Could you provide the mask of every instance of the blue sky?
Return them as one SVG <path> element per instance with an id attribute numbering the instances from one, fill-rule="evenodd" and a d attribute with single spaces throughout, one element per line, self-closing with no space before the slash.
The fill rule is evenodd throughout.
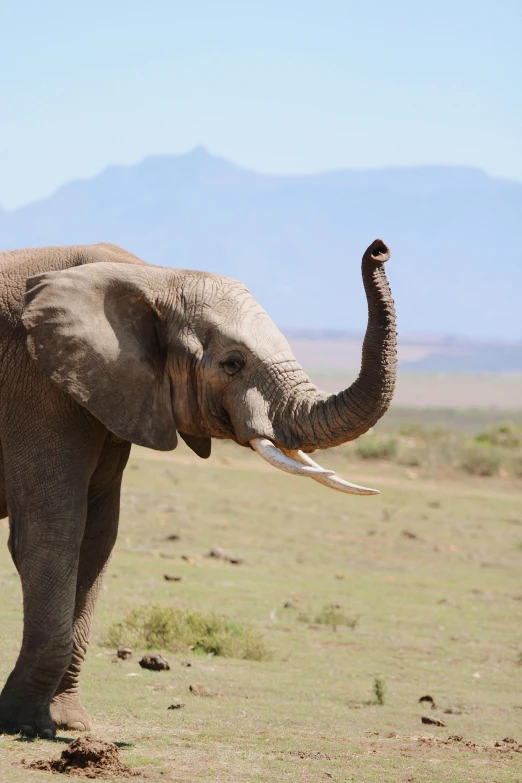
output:
<path id="1" fill-rule="evenodd" d="M 246 167 L 271 173 L 310 172 L 335 168 L 367 168 L 434 163 L 464 164 L 479 167 L 494 175 L 522 180 L 522 6 L 519 0 L 440 0 L 436 3 L 334 0 L 146 0 L 91 0 L 87 3 L 52 0 L 2 2 L 0 13 L 0 203 L 9 209 L 46 195 L 68 180 L 92 176 L 111 163 L 133 163 L 150 154 L 181 153 L 199 144 Z"/>

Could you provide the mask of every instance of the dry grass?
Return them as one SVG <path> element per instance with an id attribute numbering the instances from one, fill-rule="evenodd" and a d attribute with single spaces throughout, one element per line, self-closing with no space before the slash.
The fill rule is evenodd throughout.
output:
<path id="1" fill-rule="evenodd" d="M 350 479 L 379 487 L 383 494 L 373 498 L 346 497 L 311 482 L 277 473 L 247 450 L 219 443 L 210 461 L 200 461 L 183 446 L 170 455 L 135 448 L 126 474 L 120 535 L 100 599 L 83 682 L 84 701 L 93 716 L 97 736 L 120 743 L 120 758 L 139 772 L 137 779 L 191 783 L 310 783 L 323 780 L 359 783 L 521 783 L 522 690 L 520 686 L 522 526 L 519 481 L 507 476 L 483 478 L 452 469 L 435 474 L 388 461 L 363 461 L 341 449 L 324 455 L 322 461 Z M 260 661 L 164 650 L 172 668 L 167 673 L 142 670 L 137 661 L 146 648 L 137 647 L 131 660 L 115 660 L 115 647 L 104 644 L 110 628 L 138 607 L 224 615 L 262 635 L 274 656 Z M 14 661 L 22 634 L 19 580 L 6 548 L 7 531 L 1 522 L 0 577 L 2 588 L 2 633 L 0 637 L 0 675 L 5 678 Z M 13 783 L 50 781 L 49 773 L 26 770 L 19 762 L 58 756 L 75 732 L 61 732 L 57 744 L 0 737 L 0 780 Z M 341 624 L 298 622 L 300 611 L 317 616 L 328 606 L 348 618 L 361 617 L 353 629 Z M 243 557 L 241 566 L 204 556 L 213 545 Z M 446 727 L 422 725 L 422 716 L 440 718 Z M 174 569 L 183 579 L 166 583 L 163 573 Z M 418 700 L 427 693 L 435 699 L 436 710 Z M 380 691 L 385 704 L 377 704 L 376 680 L 386 684 Z M 186 707 L 169 711 L 171 703 L 184 703 Z M 205 699 L 196 693 L 219 694 Z M 175 532 L 180 540 L 166 540 Z"/>

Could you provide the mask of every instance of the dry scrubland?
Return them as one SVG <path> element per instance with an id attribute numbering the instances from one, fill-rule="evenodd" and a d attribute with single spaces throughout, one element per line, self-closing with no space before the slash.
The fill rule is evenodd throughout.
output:
<path id="1" fill-rule="evenodd" d="M 501 411 L 520 410 L 522 403 L 522 374 L 475 374 L 468 373 L 460 375 L 451 373 L 429 374 L 406 373 L 400 369 L 394 399 L 396 406 L 422 409 L 427 408 L 450 408 Z M 346 388 L 357 376 L 357 371 L 353 371 L 311 368 L 306 371 L 316 385 L 328 392 L 336 392 L 342 388 Z"/>
<path id="2" fill-rule="evenodd" d="M 498 415 L 475 412 L 428 411 L 414 414 L 394 408 L 376 431 L 356 444 L 326 453 L 321 461 L 349 479 L 380 487 L 380 497 L 354 498 L 331 492 L 313 482 L 277 473 L 254 455 L 231 444 L 217 444 L 209 462 L 198 461 L 182 444 L 173 455 L 134 449 L 125 480 L 121 532 L 98 608 L 84 680 L 84 699 L 94 718 L 96 736 L 121 743 L 120 757 L 138 772 L 138 779 L 215 783 L 259 782 L 420 783 L 517 783 L 522 775 L 522 597 L 520 575 L 522 563 L 522 479 L 516 477 L 521 414 L 511 414 L 512 426 L 499 429 Z M 3 526 L 0 555 L 2 593 L 1 676 L 5 678 L 14 660 L 21 633 L 20 588 L 5 545 L 8 530 Z M 50 781 L 50 773 L 26 770 L 19 761 L 57 757 L 73 732 L 52 743 L 0 737 L 0 781 Z M 149 634 L 155 634 L 153 650 L 169 658 L 171 671 L 145 671 L 137 664 Z M 466 456 L 477 450 L 496 467 L 483 477 L 465 465 Z M 135 646 L 132 660 L 118 661 L 113 654 L 127 632 Z M 235 564 L 206 554 L 214 546 L 243 561 Z M 143 636 L 143 611 L 160 606 L 148 620 L 147 635 Z M 133 630 L 120 625 L 137 608 Z M 441 727 L 422 724 L 422 716 L 445 722 Z M 227 616 L 205 624 L 202 612 Z M 180 636 L 199 648 L 199 652 L 183 649 Z M 428 694 L 435 700 L 436 709 L 418 699 Z M 246 657 L 211 655 L 208 650 Z M 169 615 L 170 608 L 190 611 Z M 165 574 L 182 578 L 166 582 Z"/>

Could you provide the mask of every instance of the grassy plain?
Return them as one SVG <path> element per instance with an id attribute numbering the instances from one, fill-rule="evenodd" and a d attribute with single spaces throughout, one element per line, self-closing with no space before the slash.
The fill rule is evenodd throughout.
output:
<path id="1" fill-rule="evenodd" d="M 93 716 L 96 736 L 121 743 L 121 758 L 138 772 L 138 779 L 190 783 L 306 783 L 327 780 L 349 783 L 521 783 L 522 756 L 505 737 L 522 742 L 522 581 L 522 481 L 507 477 L 479 478 L 452 469 L 435 474 L 394 463 L 359 461 L 343 447 L 324 455 L 322 462 L 351 480 L 381 488 L 379 497 L 356 498 L 329 491 L 314 482 L 280 474 L 245 449 L 218 443 L 209 462 L 198 460 L 183 444 L 171 455 L 135 448 L 126 473 L 120 535 L 100 599 L 83 684 L 84 701 Z M 172 665 L 169 672 L 144 671 L 137 662 L 143 650 L 135 650 L 132 660 L 113 662 L 114 648 L 105 644 L 109 628 L 131 609 L 152 604 L 223 613 L 260 631 L 272 652 L 271 660 L 254 661 L 184 653 L 164 653 Z M 7 526 L 0 528 L 0 579 L 2 594 L 0 676 L 4 679 L 14 662 L 21 634 L 20 587 L 6 548 Z M 0 781 L 7 783 L 50 781 L 51 774 L 22 768 L 19 761 L 58 756 L 72 733 L 61 733 L 56 743 L 0 736 Z M 330 606 L 351 618 L 359 617 L 353 628 L 316 623 L 314 619 Z M 215 546 L 244 560 L 236 565 L 204 555 Z M 375 679 L 384 680 L 385 704 L 376 703 Z M 199 684 L 218 696 L 196 696 L 188 689 Z M 444 720 L 445 727 L 423 725 L 421 716 Z M 418 700 L 432 695 L 438 709 Z M 181 581 L 165 581 L 164 574 L 181 576 Z M 185 707 L 168 711 L 170 704 L 182 701 Z M 391 411 L 403 424 L 407 414 Z"/>

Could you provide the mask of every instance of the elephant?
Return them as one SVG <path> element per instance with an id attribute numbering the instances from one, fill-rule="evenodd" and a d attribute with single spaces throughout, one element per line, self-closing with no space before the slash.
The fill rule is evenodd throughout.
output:
<path id="1" fill-rule="evenodd" d="M 395 308 L 384 269 L 390 253 L 382 240 L 375 240 L 362 256 L 362 276 L 369 307 L 359 377 L 345 390 L 331 395 L 318 390 L 302 370 L 282 333 L 242 283 L 216 274 L 150 265 L 115 245 L 107 244 L 15 250 L 0 252 L 0 518 L 9 517 L 9 550 L 22 583 L 24 623 L 20 653 L 0 695 L 0 732 L 54 739 L 57 729 L 90 730 L 91 720 L 80 699 L 79 679 L 88 644 L 91 621 L 100 584 L 117 535 L 121 482 L 132 444 L 166 451 L 175 449 L 179 435 L 200 458 L 209 458 L 212 438 L 229 439 L 256 452 L 275 467 L 347 493 L 370 495 L 377 491 L 352 484 L 318 465 L 308 454 L 353 440 L 371 428 L 390 406 L 396 378 L 396 345 Z"/>

